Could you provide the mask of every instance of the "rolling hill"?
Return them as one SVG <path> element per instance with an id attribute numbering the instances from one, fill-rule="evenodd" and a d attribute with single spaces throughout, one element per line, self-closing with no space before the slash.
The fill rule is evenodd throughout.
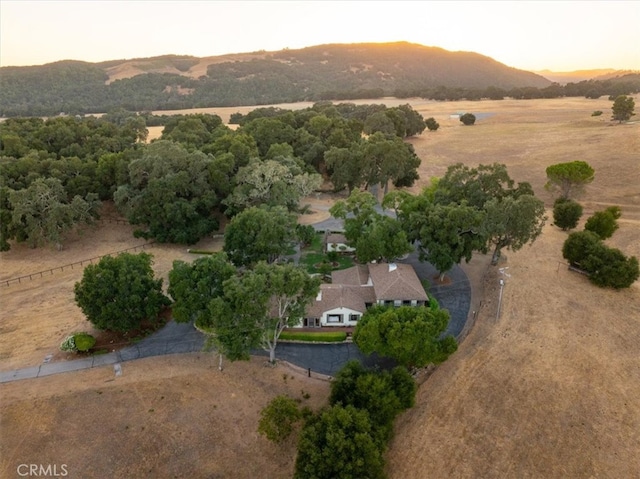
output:
<path id="1" fill-rule="evenodd" d="M 591 80 L 606 80 L 629 74 L 640 73 L 640 72 L 631 70 L 599 69 L 593 70 L 581 70 L 566 72 L 556 72 L 549 70 L 543 70 L 534 72 L 553 82 L 556 82 L 561 84 L 574 83 Z"/>
<path id="2" fill-rule="evenodd" d="M 490 58 L 473 52 L 456 52 L 404 42 L 380 44 L 341 44 L 323 45 L 294 50 L 244 53 L 202 58 L 175 55 L 94 63 L 67 60 L 40 66 L 0 68 L 0 116 L 54 115 L 62 112 L 75 114 L 103 112 L 118 108 L 137 111 L 219 106 L 255 105 L 285 102 L 373 98 L 420 91 L 435 87 L 482 89 L 492 86 L 504 89 L 528 87 L 543 88 L 552 84 L 549 80 L 537 74 L 509 67 Z"/>

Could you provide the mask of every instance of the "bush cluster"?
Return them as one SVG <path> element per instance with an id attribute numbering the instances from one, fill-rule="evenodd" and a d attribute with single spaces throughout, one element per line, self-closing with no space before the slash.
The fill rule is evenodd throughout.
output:
<path id="1" fill-rule="evenodd" d="M 391 436 L 393 421 L 400 412 L 413 406 L 417 385 L 405 368 L 398 367 L 389 372 L 368 371 L 357 361 L 350 361 L 338 373 L 332 383 L 329 407 L 308 419 L 303 428 L 299 442 L 295 470 L 295 478 L 384 478 L 384 451 Z"/>
<path id="2" fill-rule="evenodd" d="M 601 287 L 610 287 L 616 289 L 627 288 L 640 277 L 640 271 L 637 257 L 626 257 L 620 250 L 606 246 L 598 235 L 591 231 L 584 231 L 571 233 L 563 245 L 563 257 L 569 261 L 571 265 L 578 267 L 588 273 L 589 280 L 594 284 Z"/>
<path id="3" fill-rule="evenodd" d="M 97 340 L 93 336 L 87 333 L 83 332 L 78 332 L 80 333 L 75 333 L 68 337 L 61 343 L 60 348 L 62 351 L 69 352 L 86 352 L 95 346 Z"/>

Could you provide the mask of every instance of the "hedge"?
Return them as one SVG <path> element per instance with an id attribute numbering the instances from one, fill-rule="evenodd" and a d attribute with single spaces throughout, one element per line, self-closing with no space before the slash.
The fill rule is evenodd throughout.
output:
<path id="1" fill-rule="evenodd" d="M 342 342 L 346 340 L 347 334 L 346 332 L 298 332 L 286 331 L 281 333 L 279 340 L 288 340 L 314 342 Z"/>

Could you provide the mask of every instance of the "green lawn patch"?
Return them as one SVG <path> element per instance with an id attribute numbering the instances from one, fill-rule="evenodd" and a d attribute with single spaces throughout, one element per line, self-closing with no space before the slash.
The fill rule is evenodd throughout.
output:
<path id="1" fill-rule="evenodd" d="M 346 340 L 347 334 L 346 332 L 305 332 L 285 331 L 280 334 L 280 340 L 289 340 L 313 342 L 342 342 Z"/>
<path id="2" fill-rule="evenodd" d="M 323 241 L 324 233 L 318 233 L 314 235 L 311 244 L 307 245 L 301 250 L 303 253 L 307 252 L 323 253 L 324 249 Z"/>
<path id="3" fill-rule="evenodd" d="M 314 274 L 323 272 L 321 265 L 324 263 L 332 263 L 331 270 L 340 270 L 348 268 L 354 265 L 354 259 L 349 256 L 339 256 L 335 263 L 330 262 L 326 254 L 320 253 L 306 253 L 301 256 L 300 264 L 304 266 L 308 273 Z"/>

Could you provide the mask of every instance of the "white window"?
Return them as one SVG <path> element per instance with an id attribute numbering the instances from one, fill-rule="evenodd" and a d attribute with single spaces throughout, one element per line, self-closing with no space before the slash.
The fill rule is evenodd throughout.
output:
<path id="1" fill-rule="evenodd" d="M 360 316 L 359 314 L 351 314 L 349 318 L 350 321 L 353 322 L 357 322 L 359 320 Z"/>
<path id="2" fill-rule="evenodd" d="M 341 314 L 329 314 L 331 315 L 327 315 L 327 322 L 330 323 L 342 323 L 343 321 L 343 315 Z"/>

